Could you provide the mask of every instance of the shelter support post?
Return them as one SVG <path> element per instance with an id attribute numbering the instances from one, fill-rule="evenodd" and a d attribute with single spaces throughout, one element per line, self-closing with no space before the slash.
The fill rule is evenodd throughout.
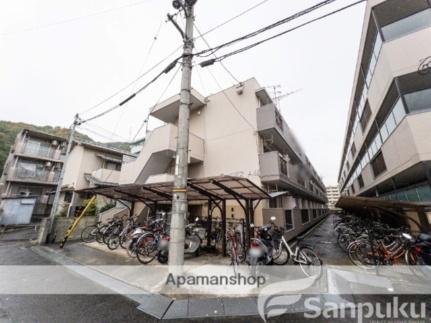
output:
<path id="1" fill-rule="evenodd" d="M 212 202 L 210 199 L 208 202 L 207 223 L 207 246 L 209 247 L 211 243 L 211 239 L 212 223 Z"/>
<path id="2" fill-rule="evenodd" d="M 227 256 L 227 251 L 226 244 L 227 246 L 226 237 L 226 200 L 222 200 L 221 216 L 222 220 L 222 250 L 223 256 Z"/>
<path id="3" fill-rule="evenodd" d="M 423 208 L 422 208 L 417 209 L 417 210 L 419 221 L 423 230 L 424 230 L 427 232 L 429 232 L 431 230 L 431 226 L 426 213 Z"/>

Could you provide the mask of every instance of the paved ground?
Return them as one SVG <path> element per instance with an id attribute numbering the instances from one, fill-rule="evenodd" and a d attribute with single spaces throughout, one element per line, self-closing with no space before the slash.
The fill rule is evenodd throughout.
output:
<path id="1" fill-rule="evenodd" d="M 314 249 L 320 256 L 324 264 L 331 265 L 352 265 L 345 253 L 338 247 L 337 240 L 337 236 L 333 229 L 333 216 L 329 216 L 318 226 L 312 231 L 306 237 L 301 243 L 304 244 L 311 245 Z"/>
<path id="2" fill-rule="evenodd" d="M 136 321 L 153 322 L 158 321 L 153 317 L 145 314 L 136 308 L 139 304 L 121 295 L 0 295 L 0 323 L 21 322 L 113 322 Z M 338 247 L 336 243 L 336 238 L 332 231 L 332 217 L 329 217 L 318 227 L 307 236 L 302 243 L 312 245 L 320 254 L 324 262 L 328 264 L 349 264 L 344 254 Z M 2 241 L 0 245 L 0 265 L 53 265 L 50 261 L 34 252 L 28 242 L 8 242 Z M 213 319 L 175 320 L 177 322 L 205 322 L 209 321 L 220 322 L 263 322 L 258 316 L 252 317 L 218 318 Z M 430 321 L 431 299 L 427 296 L 400 296 L 400 302 L 408 301 L 417 303 L 422 302 L 426 303 L 427 317 L 426 321 Z M 367 295 L 365 296 L 357 295 L 354 300 L 358 302 L 379 302 L 383 304 L 392 301 L 392 296 Z M 305 322 L 303 313 L 290 313 L 269 320 L 269 322 Z M 82 277 L 77 277 L 75 273 L 65 270 L 69 280 L 77 279 L 77 283 L 84 284 L 89 288 L 104 288 L 93 281 Z M 86 247 L 81 257 L 86 260 L 93 259 L 93 264 L 101 264 L 99 258 L 101 251 Z M 104 253 L 103 264 L 124 264 L 125 257 L 110 253 Z M 63 253 L 70 256 L 78 248 L 83 248 L 79 245 L 71 243 Z M 330 322 L 357 322 L 357 318 L 351 318 L 347 315 L 345 319 L 331 319 Z M 236 307 L 235 302 L 225 302 L 224 306 Z M 319 317 L 312 322 L 318 322 L 329 321 Z M 128 266 L 137 263 L 132 259 L 127 262 Z"/>

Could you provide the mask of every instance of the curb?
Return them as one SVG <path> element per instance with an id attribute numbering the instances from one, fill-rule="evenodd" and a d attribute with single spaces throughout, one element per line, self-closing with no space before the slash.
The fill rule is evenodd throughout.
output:
<path id="1" fill-rule="evenodd" d="M 64 255 L 58 254 L 46 247 L 33 246 L 30 249 L 37 254 L 55 263 L 65 266 L 69 266 L 67 269 L 119 294 L 139 304 L 137 309 L 158 319 L 177 319 L 218 318 L 238 316 L 258 316 L 256 297 L 233 298 L 192 298 L 177 300 L 170 297 L 158 294 L 152 294 L 146 291 L 130 285 L 120 280 L 84 265 Z M 128 290 L 132 294 L 127 294 Z"/>

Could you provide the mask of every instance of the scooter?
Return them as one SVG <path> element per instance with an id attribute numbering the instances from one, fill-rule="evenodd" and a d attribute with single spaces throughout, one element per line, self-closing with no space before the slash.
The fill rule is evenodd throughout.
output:
<path id="1" fill-rule="evenodd" d="M 186 227 L 185 233 L 184 254 L 194 254 L 195 256 L 199 256 L 200 248 L 202 241 L 198 233 L 199 231 L 195 223 L 198 222 L 200 218 L 196 218 L 194 223 L 188 224 Z M 169 247 L 169 243 L 170 237 L 166 236 L 160 241 L 158 248 L 157 258 L 159 262 L 163 264 L 167 263 L 168 259 Z"/>

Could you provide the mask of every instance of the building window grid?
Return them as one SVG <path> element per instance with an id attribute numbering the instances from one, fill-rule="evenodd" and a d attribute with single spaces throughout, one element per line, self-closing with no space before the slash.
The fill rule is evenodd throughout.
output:
<path id="1" fill-rule="evenodd" d="M 360 175 L 362 171 L 365 167 L 373 158 L 380 150 L 381 147 L 393 132 L 406 115 L 406 109 L 402 95 L 398 92 L 399 96 L 388 115 L 382 123 L 382 127 L 378 127 L 377 123 L 378 130 L 376 136 L 372 139 L 369 147 L 366 146 L 367 149 L 362 157 L 358 157 L 357 159 L 362 158 L 358 164 L 352 174 L 347 186 L 352 185 L 353 181 Z"/>
<path id="2" fill-rule="evenodd" d="M 362 77 L 364 81 L 364 85 L 362 89 L 361 98 L 358 107 L 356 110 L 353 130 L 350 134 L 350 138 L 349 142 L 348 147 L 352 144 L 354 135 L 355 134 L 358 123 L 356 119 L 359 119 L 362 112 L 363 106 L 363 98 L 365 91 L 367 91 L 372 79 L 374 72 L 383 44 L 386 40 L 382 29 L 378 23 L 377 19 L 373 10 L 371 12 L 372 19 L 377 31 L 375 40 L 374 38 L 373 49 L 370 59 L 370 63 L 368 67 L 366 76 L 361 65 L 360 70 Z M 430 0 L 428 0 L 429 8 L 431 8 Z M 405 100 L 404 102 L 405 109 L 407 108 Z M 344 154 L 343 160 L 345 157 L 345 152 Z M 374 64 L 370 64 L 373 62 L 375 62 Z M 424 11 L 430 9 L 425 9 Z M 345 163 L 343 167 L 345 167 Z"/>

